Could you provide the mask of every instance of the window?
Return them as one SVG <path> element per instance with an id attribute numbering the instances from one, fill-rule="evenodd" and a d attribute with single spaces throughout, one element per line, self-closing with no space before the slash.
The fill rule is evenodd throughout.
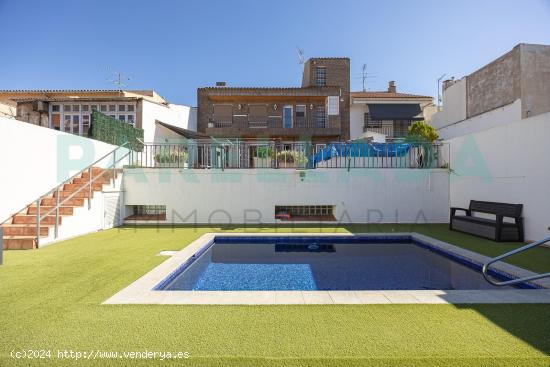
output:
<path id="1" fill-rule="evenodd" d="M 369 129 L 378 129 L 382 128 L 382 121 L 380 120 L 371 120 L 370 117 L 369 113 L 365 113 L 364 116 L 364 129 L 365 131 Z"/>
<path id="2" fill-rule="evenodd" d="M 249 127 L 267 127 L 267 105 L 249 105 Z"/>
<path id="3" fill-rule="evenodd" d="M 127 122 L 133 125 L 134 123 L 134 115 L 127 115 Z"/>
<path id="4" fill-rule="evenodd" d="M 91 110 L 94 111 L 94 110 L 97 111 L 98 109 L 98 105 L 91 105 Z"/>
<path id="5" fill-rule="evenodd" d="M 75 112 L 79 112 L 80 110 L 80 105 L 73 105 L 72 107 L 72 111 Z"/>
<path id="6" fill-rule="evenodd" d="M 327 114 L 330 116 L 335 116 L 339 115 L 339 96 L 330 96 L 328 97 L 327 98 Z"/>
<path id="7" fill-rule="evenodd" d="M 232 105 L 213 105 L 214 110 L 213 117 L 214 123 L 214 127 L 226 127 L 231 126 L 233 118 Z"/>
<path id="8" fill-rule="evenodd" d="M 129 112 L 133 112 L 134 110 L 134 105 L 127 105 L 127 111 Z"/>
<path id="9" fill-rule="evenodd" d="M 84 112 L 88 112 L 89 110 L 89 105 L 82 105 L 82 111 Z"/>
<path id="10" fill-rule="evenodd" d="M 296 126 L 299 127 L 307 127 L 306 124 L 306 106 L 304 105 L 297 105 L 296 108 Z"/>
<path id="11" fill-rule="evenodd" d="M 69 133 L 72 132 L 71 127 L 71 116 L 69 115 L 64 115 L 64 131 Z"/>
<path id="12" fill-rule="evenodd" d="M 288 205 L 281 206 L 277 205 L 275 208 L 275 219 L 288 220 L 297 219 L 293 217 L 299 217 L 300 220 L 335 220 L 334 215 L 334 205 L 314 205 L 292 206 L 286 206 Z"/>
<path id="13" fill-rule="evenodd" d="M 60 112 L 60 105 L 52 105 L 52 112 Z"/>
<path id="14" fill-rule="evenodd" d="M 126 120 L 126 116 L 124 115 L 119 115 L 118 118 L 120 121 L 125 122 Z"/>
<path id="15" fill-rule="evenodd" d="M 116 105 L 109 105 L 109 112 L 115 112 L 116 110 Z"/>
<path id="16" fill-rule="evenodd" d="M 107 112 L 107 106 L 105 105 L 101 105 L 100 107 L 100 111 L 103 112 Z"/>
<path id="17" fill-rule="evenodd" d="M 118 111 L 121 112 L 125 112 L 126 110 L 126 105 L 119 105 L 118 107 Z"/>
<path id="18" fill-rule="evenodd" d="M 315 72 L 315 85 L 318 86 L 326 86 L 326 68 L 324 67 L 316 67 Z"/>
<path id="19" fill-rule="evenodd" d="M 284 106 L 283 109 L 283 128 L 292 128 L 293 126 L 293 110 L 292 106 Z"/>
<path id="20" fill-rule="evenodd" d="M 64 112 L 70 112 L 71 110 L 71 105 L 64 105 L 63 108 Z"/>
<path id="21" fill-rule="evenodd" d="M 324 106 L 318 106 L 316 107 L 315 116 L 315 126 L 318 128 L 325 128 L 326 126 L 326 117 L 325 110 Z"/>
<path id="22" fill-rule="evenodd" d="M 86 133 L 89 127 L 90 123 L 90 115 L 83 115 L 82 118 L 83 123 L 84 133 Z"/>
<path id="23" fill-rule="evenodd" d="M 166 205 L 134 205 L 133 208 L 133 216 L 130 216 L 129 219 L 133 218 L 143 220 L 166 220 Z"/>

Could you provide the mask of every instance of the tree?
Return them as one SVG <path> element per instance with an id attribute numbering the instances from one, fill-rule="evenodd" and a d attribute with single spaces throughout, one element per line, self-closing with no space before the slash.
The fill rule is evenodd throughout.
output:
<path id="1" fill-rule="evenodd" d="M 432 143 L 439 138 L 439 136 L 435 129 L 430 125 L 425 122 L 426 121 L 421 120 L 416 122 L 408 128 L 407 141 L 415 141 L 417 142 L 422 141 L 426 141 Z"/>

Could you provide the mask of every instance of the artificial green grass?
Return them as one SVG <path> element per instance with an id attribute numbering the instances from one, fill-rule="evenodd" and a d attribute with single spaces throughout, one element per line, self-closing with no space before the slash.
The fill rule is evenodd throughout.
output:
<path id="1" fill-rule="evenodd" d="M 166 259 L 156 255 L 162 250 L 179 250 L 205 232 L 221 231 L 220 228 L 162 228 L 125 228 L 106 231 L 70 240 L 35 251 L 7 251 L 0 272 L 0 366 L 24 366 L 38 364 L 61 365 L 122 365 L 126 366 L 175 364 L 199 366 L 269 366 L 273 365 L 306 366 L 398 366 L 550 366 L 550 305 L 342 305 L 250 306 L 122 305 L 101 305 L 102 302 Z M 488 255 L 496 255 L 519 244 L 499 244 L 456 232 L 449 232 L 444 225 L 373 225 L 367 226 L 272 228 L 223 228 L 224 231 L 330 232 L 339 231 L 366 232 L 391 232 L 416 231 Z M 73 360 L 57 358 L 57 350 L 90 351 L 187 351 L 191 358 L 183 360 L 119 359 Z M 549 271 L 550 249 L 536 249 L 512 259 L 512 263 L 538 271 Z M 53 355 L 51 360 L 12 359 L 9 352 L 23 349 L 50 349 Z"/>

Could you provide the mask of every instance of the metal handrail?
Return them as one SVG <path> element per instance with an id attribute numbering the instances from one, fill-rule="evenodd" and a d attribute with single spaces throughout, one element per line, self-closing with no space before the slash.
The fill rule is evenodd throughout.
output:
<path id="1" fill-rule="evenodd" d="M 26 205 L 19 210 L 10 215 L 4 220 L 0 222 L 0 224 L 3 224 L 10 219 L 15 215 L 26 209 L 26 208 L 37 200 L 42 198 L 57 190 L 64 185 L 80 175 L 85 171 L 91 168 L 96 164 L 101 161 L 105 158 L 112 154 L 119 149 L 124 147 L 130 143 L 126 142 L 114 149 L 95 161 L 91 164 L 75 174 L 47 192 L 39 196 L 38 199 L 33 200 L 31 203 Z"/>
<path id="2" fill-rule="evenodd" d="M 498 282 L 491 278 L 487 273 L 489 269 L 490 265 L 503 259 L 527 250 L 544 244 L 550 241 L 550 236 L 508 252 L 492 259 L 483 265 L 482 272 L 485 279 L 490 283 L 496 286 L 503 286 L 512 285 L 524 282 L 543 278 L 550 277 L 550 272 L 526 277 L 518 279 L 509 280 L 509 281 Z"/>
<path id="3" fill-rule="evenodd" d="M 40 196 L 32 202 L 10 216 L 0 224 L 4 223 L 11 218 L 27 208 L 34 202 L 36 203 L 36 245 L 39 246 L 40 242 L 40 223 L 43 218 L 55 212 L 54 237 L 58 238 L 59 216 L 59 210 L 62 205 L 74 197 L 87 187 L 89 189 L 88 200 L 88 208 L 91 209 L 92 188 L 92 184 L 104 175 L 109 169 L 113 169 L 113 185 L 115 185 L 115 180 L 114 171 L 117 164 L 131 154 L 131 150 L 128 150 L 122 157 L 117 160 L 116 155 L 117 150 L 124 147 L 130 143 L 126 142 L 107 153 L 89 165 L 44 194 Z M 87 182 L 81 187 L 66 198 L 60 201 L 60 188 L 70 182 L 84 173 L 87 170 L 89 175 Z M 41 215 L 40 210 L 41 202 L 43 198 L 49 195 L 55 191 L 56 202 L 55 206 L 45 214 Z M 101 161 L 110 156 L 113 155 L 113 163 L 106 167 L 104 171 L 99 174 L 94 178 L 92 178 L 93 174 L 92 168 Z"/>
<path id="4" fill-rule="evenodd" d="M 81 174 L 88 169 L 89 175 L 87 183 L 74 192 L 62 201 L 60 203 L 60 193 L 59 186 L 55 189 L 56 195 L 56 206 L 42 216 L 40 213 L 40 204 L 42 197 L 37 199 L 36 206 L 37 204 L 37 219 L 36 223 L 37 239 L 37 247 L 39 246 L 40 238 L 40 223 L 43 218 L 51 214 L 55 211 L 55 223 L 54 227 L 55 239 L 58 235 L 59 219 L 59 210 L 62 205 L 73 198 L 85 188 L 89 188 L 88 201 L 88 209 L 91 209 L 92 189 L 92 184 L 104 175 L 109 169 L 113 169 L 113 187 L 115 184 L 115 179 L 114 170 L 116 169 L 116 165 L 131 154 L 131 149 L 116 161 L 116 149 L 111 152 L 114 156 L 113 163 L 105 168 L 105 170 L 92 179 L 92 168 L 91 166 L 81 171 L 80 174 Z M 108 157 L 107 155 L 102 158 Z"/>

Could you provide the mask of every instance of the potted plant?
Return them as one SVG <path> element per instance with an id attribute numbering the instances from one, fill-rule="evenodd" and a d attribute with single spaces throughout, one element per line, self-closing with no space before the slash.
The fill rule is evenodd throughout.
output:
<path id="1" fill-rule="evenodd" d="M 296 168 L 303 167 L 307 165 L 308 159 L 304 154 L 298 151 L 285 150 L 277 153 L 277 163 L 279 168 Z"/>
<path id="2" fill-rule="evenodd" d="M 181 167 L 188 168 L 188 153 L 185 151 L 170 151 L 158 153 L 154 156 L 155 160 L 156 166 L 161 167 Z"/>

